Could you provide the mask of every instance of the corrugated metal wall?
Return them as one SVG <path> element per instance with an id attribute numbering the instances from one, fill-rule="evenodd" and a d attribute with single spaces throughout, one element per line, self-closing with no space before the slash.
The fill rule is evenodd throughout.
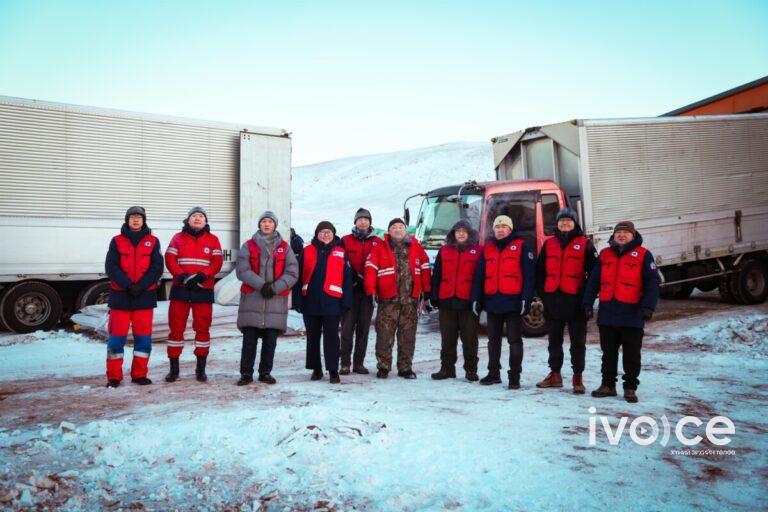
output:
<path id="1" fill-rule="evenodd" d="M 150 226 L 153 219 L 181 220 L 192 203 L 203 205 L 218 222 L 239 222 L 239 130 L 189 125 L 125 117 L 61 111 L 17 105 L 0 104 L 0 215 L 29 217 L 122 218 L 127 207 L 136 204 L 146 207 Z"/>
<path id="2" fill-rule="evenodd" d="M 610 225 L 622 219 L 639 220 L 764 206 L 768 205 L 768 117 L 750 119 L 689 121 L 685 123 L 625 123 L 587 125 L 593 223 L 599 225 Z"/>

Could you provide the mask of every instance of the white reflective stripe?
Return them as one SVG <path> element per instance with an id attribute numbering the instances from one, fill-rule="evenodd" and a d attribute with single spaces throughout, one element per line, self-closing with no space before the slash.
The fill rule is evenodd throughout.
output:
<path id="1" fill-rule="evenodd" d="M 365 264 L 366 267 L 369 266 L 377 270 L 380 268 L 371 262 L 367 261 Z"/>
<path id="2" fill-rule="evenodd" d="M 114 359 L 123 359 L 123 353 L 116 353 L 108 352 L 107 355 L 107 359 L 111 360 Z"/>
<path id="3" fill-rule="evenodd" d="M 195 346 L 198 347 L 208 347 L 210 346 L 210 342 L 195 341 Z"/>
<path id="4" fill-rule="evenodd" d="M 183 346 L 185 342 L 181 341 L 174 341 L 168 340 L 167 344 L 170 346 Z"/>
<path id="5" fill-rule="evenodd" d="M 174 247 L 169 247 L 167 250 L 168 253 L 174 254 L 178 254 L 178 250 Z"/>
<path id="6" fill-rule="evenodd" d="M 379 276 L 390 275 L 395 274 L 395 270 L 393 269 L 387 269 L 383 270 L 379 270 L 377 275 Z"/>
<path id="7" fill-rule="evenodd" d="M 223 254 L 222 250 L 215 249 L 212 251 L 212 255 L 221 255 Z"/>
<path id="8" fill-rule="evenodd" d="M 301 289 L 302 289 L 302 291 L 308 290 L 308 284 L 304 284 Z"/>
<path id="9" fill-rule="evenodd" d="M 428 269 L 430 268 L 430 264 L 428 263 L 426 263 L 421 265 L 421 269 Z"/>
<path id="10" fill-rule="evenodd" d="M 135 356 L 133 357 L 149 358 L 150 354 L 151 353 L 145 352 L 140 352 L 134 351 L 133 355 Z"/>
<path id="11" fill-rule="evenodd" d="M 335 285 L 331 285 L 329 286 L 330 290 L 340 293 L 344 292 L 342 291 L 344 290 L 340 287 Z"/>
<path id="12" fill-rule="evenodd" d="M 211 261 L 207 260 L 190 258 L 180 258 L 176 261 L 180 264 L 200 265 L 205 266 L 209 266 Z"/>

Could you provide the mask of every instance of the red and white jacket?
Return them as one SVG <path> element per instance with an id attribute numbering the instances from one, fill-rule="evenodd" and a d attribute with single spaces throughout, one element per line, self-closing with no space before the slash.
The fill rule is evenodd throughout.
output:
<path id="1" fill-rule="evenodd" d="M 383 243 L 382 239 L 377 236 L 371 236 L 362 240 L 350 233 L 342 237 L 342 242 L 347 253 L 349 262 L 352 269 L 361 279 L 364 277 L 364 267 L 368 256 L 376 245 Z"/>
<path id="2" fill-rule="evenodd" d="M 390 244 L 390 236 L 386 234 L 382 243 L 374 246 L 365 263 L 364 280 L 364 286 L 366 294 L 375 295 L 380 299 L 389 299 L 396 298 L 398 293 L 397 273 L 395 256 Z M 410 237 L 409 250 L 409 265 L 411 278 L 413 282 L 412 296 L 417 299 L 422 292 L 429 292 L 431 288 L 431 270 L 428 256 L 422 247 L 416 239 Z"/>
<path id="3" fill-rule="evenodd" d="M 199 283 L 201 287 L 212 290 L 215 284 L 214 277 L 221 270 L 223 263 L 223 255 L 219 238 L 209 232 L 206 226 L 206 231 L 199 238 L 184 230 L 174 235 L 169 245 L 165 255 L 166 266 L 173 276 L 173 286 L 183 286 L 183 283 L 178 283 L 177 278 L 183 274 L 193 275 L 201 272 L 206 275 L 205 282 Z"/>

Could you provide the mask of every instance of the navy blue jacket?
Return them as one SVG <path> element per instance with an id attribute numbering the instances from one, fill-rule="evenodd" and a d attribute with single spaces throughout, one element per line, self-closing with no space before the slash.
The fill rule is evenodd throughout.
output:
<path id="1" fill-rule="evenodd" d="M 535 258 L 534 253 L 523 241 L 521 262 L 523 278 L 522 293 L 513 295 L 500 293 L 489 295 L 484 294 L 485 273 L 486 267 L 484 253 L 479 259 L 473 280 L 472 295 L 473 301 L 478 301 L 487 312 L 495 314 L 520 313 L 523 299 L 529 307 L 534 295 L 536 282 L 535 277 Z M 518 234 L 514 232 L 500 240 L 493 239 L 485 241 L 487 244 L 495 243 L 500 251 L 507 247 L 512 239 L 517 238 Z"/>
<path id="2" fill-rule="evenodd" d="M 353 293 L 353 272 L 345 255 L 345 263 L 341 298 L 331 296 L 324 292 L 323 287 L 325 281 L 328 257 L 333 247 L 344 247 L 339 237 L 335 237 L 331 244 L 325 245 L 316 238 L 312 239 L 311 244 L 317 248 L 317 262 L 309 283 L 306 296 L 299 293 L 302 314 L 318 316 L 340 316 L 343 310 L 350 309 L 352 305 Z M 293 288 L 301 290 L 303 269 L 303 251 L 299 261 L 299 279 Z"/>
<path id="3" fill-rule="evenodd" d="M 641 315 L 642 309 L 655 310 L 659 297 L 660 278 L 651 252 L 647 251 L 643 261 L 642 278 L 642 298 L 638 304 L 628 304 L 613 300 L 604 303 L 600 301 L 597 318 L 597 325 L 602 326 L 630 327 L 642 329 L 645 323 Z M 601 263 L 599 258 L 588 279 L 584 295 L 584 305 L 593 305 L 599 293 L 601 280 Z M 606 250 L 614 250 L 620 256 L 642 245 L 643 240 L 641 234 L 637 233 L 635 239 L 620 250 L 612 236 L 609 242 L 610 248 Z"/>
<path id="4" fill-rule="evenodd" d="M 303 251 L 304 244 L 304 240 L 297 234 L 293 234 L 290 239 L 290 246 L 296 257 L 298 261 L 299 260 Z M 291 293 L 292 301 L 292 308 L 295 309 L 300 306 L 301 302 L 301 286 L 294 286 Z"/>
<path id="5" fill-rule="evenodd" d="M 142 293 L 136 298 L 131 297 L 125 290 L 110 290 L 108 306 L 112 309 L 129 310 L 151 309 L 157 306 L 157 290 L 148 290 L 149 287 L 158 282 L 164 272 L 164 261 L 160 249 L 160 244 L 158 240 L 151 255 L 149 269 L 136 284 L 141 287 Z M 108 277 L 122 287 L 126 288 L 133 283 L 120 266 L 120 256 L 113 238 L 110 244 L 105 263 L 105 270 Z M 140 232 L 132 232 L 124 223 L 120 232 L 131 240 L 131 242 L 135 247 L 151 230 L 145 225 Z"/>

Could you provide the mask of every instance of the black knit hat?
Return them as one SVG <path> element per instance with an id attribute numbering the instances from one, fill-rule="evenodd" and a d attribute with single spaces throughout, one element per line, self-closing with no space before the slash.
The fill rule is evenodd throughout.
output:
<path id="1" fill-rule="evenodd" d="M 127 224 L 131 215 L 139 214 L 143 219 L 145 225 L 146 223 L 146 213 L 144 208 L 140 206 L 132 206 L 126 211 L 125 218 L 125 223 Z"/>
<path id="2" fill-rule="evenodd" d="M 319 232 L 326 229 L 331 230 L 334 236 L 336 235 L 336 229 L 334 225 L 329 221 L 321 221 L 317 226 L 315 230 L 315 237 L 317 236 Z"/>
<path id="3" fill-rule="evenodd" d="M 355 214 L 354 219 L 355 224 L 359 218 L 366 218 L 371 222 L 372 222 L 372 218 L 371 214 L 369 210 L 363 208 L 359 208 Z"/>
<path id="4" fill-rule="evenodd" d="M 573 209 L 569 207 L 565 207 L 558 212 L 556 219 L 558 221 L 563 218 L 567 218 L 572 220 L 576 223 L 578 223 L 578 216 L 577 212 Z"/>
<path id="5" fill-rule="evenodd" d="M 400 218 L 395 218 L 391 220 L 388 225 L 388 229 L 392 227 L 393 225 L 398 223 L 402 224 L 407 227 L 407 226 L 404 221 Z"/>

